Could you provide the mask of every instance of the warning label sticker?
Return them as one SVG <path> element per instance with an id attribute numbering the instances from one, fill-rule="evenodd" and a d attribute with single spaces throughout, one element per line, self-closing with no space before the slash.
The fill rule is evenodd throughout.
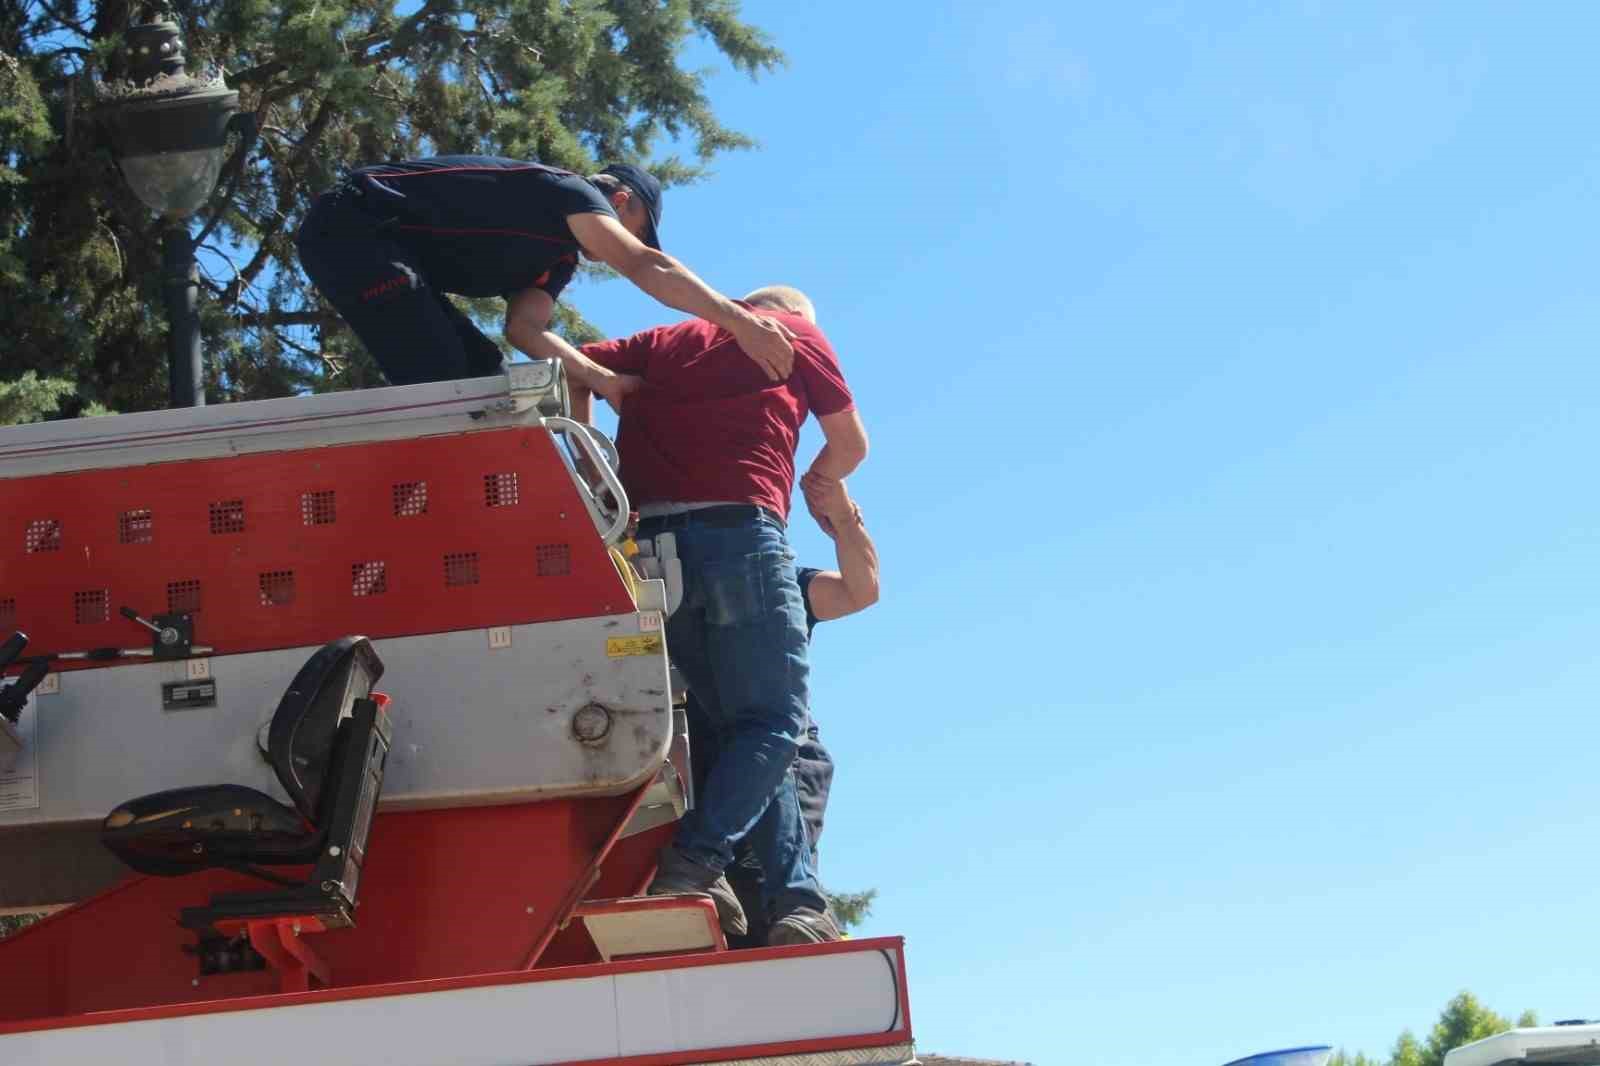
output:
<path id="1" fill-rule="evenodd" d="M 607 655 L 611 658 L 660 654 L 664 647 L 661 635 L 647 634 L 630 637 L 615 637 L 607 639 Z"/>
<path id="2" fill-rule="evenodd" d="M 0 725 L 0 811 L 31 809 L 39 807 L 37 780 L 35 735 L 37 693 L 31 694 L 22 708 L 19 720 L 14 727 L 8 721 Z M 13 684 L 15 679 L 6 679 L 1 685 Z"/>

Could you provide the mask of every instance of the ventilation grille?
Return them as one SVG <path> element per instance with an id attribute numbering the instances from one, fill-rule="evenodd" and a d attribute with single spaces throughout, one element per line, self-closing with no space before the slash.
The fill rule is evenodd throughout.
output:
<path id="1" fill-rule="evenodd" d="M 359 597 L 382 594 L 387 591 L 386 566 L 384 561 L 355 562 L 351 567 L 352 583 L 352 595 Z"/>
<path id="2" fill-rule="evenodd" d="M 504 473 L 492 473 L 484 475 L 484 493 L 486 506 L 491 508 L 515 505 L 519 502 L 519 481 L 517 472 L 508 472 Z"/>
<path id="3" fill-rule="evenodd" d="M 563 576 L 571 573 L 570 549 L 567 544 L 544 544 L 536 546 L 536 567 L 538 576 Z"/>
<path id="4" fill-rule="evenodd" d="M 301 509 L 303 525 L 316 526 L 333 524 L 336 520 L 335 499 L 335 492 L 330 490 L 308 492 L 301 495 Z"/>
<path id="5" fill-rule="evenodd" d="M 134 544 L 151 543 L 153 539 L 153 515 L 149 509 L 136 509 L 121 513 L 119 521 L 119 542 L 123 544 Z"/>
<path id="6" fill-rule="evenodd" d="M 475 551 L 466 553 L 450 553 L 443 556 L 445 581 L 446 586 L 451 587 L 474 585 L 479 584 L 479 556 Z"/>
<path id="7" fill-rule="evenodd" d="M 39 519 L 30 522 L 26 528 L 25 540 L 27 553 L 58 551 L 62 549 L 62 530 L 61 521 L 54 519 Z"/>
<path id="8" fill-rule="evenodd" d="M 293 570 L 276 570 L 261 573 L 259 577 L 260 604 L 264 607 L 284 606 L 294 602 L 295 594 L 295 579 Z"/>
<path id="9" fill-rule="evenodd" d="M 167 613 L 182 614 L 195 614 L 201 610 L 201 582 L 196 579 L 188 579 L 167 583 Z"/>
<path id="10" fill-rule="evenodd" d="M 446 590 L 487 586 L 499 596 L 505 559 L 490 545 L 487 563 L 482 548 L 442 551 L 443 546 L 426 548 L 405 533 L 431 524 L 386 530 L 349 553 L 384 551 L 384 558 L 335 562 L 332 573 L 320 566 L 307 570 L 308 600 L 300 607 L 296 555 L 258 553 L 255 547 L 306 550 L 299 543 L 309 528 L 343 523 L 352 546 L 374 517 L 382 527 L 382 484 L 390 483 L 392 514 L 396 519 L 432 515 L 432 524 L 447 520 L 464 539 L 473 539 L 470 487 L 480 483 L 484 508 L 521 507 L 521 475 L 515 468 L 488 472 L 470 461 L 448 472 L 399 481 L 377 473 L 377 498 L 331 477 L 315 463 L 249 490 L 225 481 L 212 483 L 184 514 L 130 483 L 121 499 L 105 500 L 99 515 L 82 521 L 93 534 L 85 541 L 75 516 L 73 553 L 65 553 L 65 519 L 54 517 L 21 518 L 27 553 L 57 553 L 40 564 L 75 562 L 82 542 L 101 566 L 114 528 L 117 545 L 154 545 L 155 507 L 162 508 L 162 569 L 140 566 L 153 586 L 141 595 L 155 597 L 140 608 L 194 616 L 205 608 L 217 626 L 248 626 L 240 611 L 272 620 L 274 635 L 286 624 L 313 623 L 322 607 L 356 609 L 339 595 L 338 583 L 347 566 L 351 598 L 395 595 L 426 602 L 431 584 L 426 576 L 427 553 L 440 560 Z M 514 523 L 522 553 L 532 548 L 534 571 L 539 578 L 570 577 L 579 567 L 570 542 L 537 543 L 539 534 L 562 536 L 542 515 L 527 515 L 527 530 L 515 511 L 494 519 Z M 72 598 L 72 622 L 81 627 L 111 623 L 113 614 L 109 587 L 72 589 L 78 581 L 106 580 L 91 568 L 58 588 L 54 613 L 61 622 L 67 596 Z M 0 602 L 0 640 L 19 622 L 19 602 L 35 615 L 41 609 L 16 582 L 5 581 L 11 590 Z M 422 549 L 421 575 L 409 557 L 396 560 L 403 580 L 394 590 L 389 588 L 387 556 L 402 550 Z M 248 572 L 257 572 L 257 607 L 293 609 L 262 616 L 250 611 Z M 480 594 L 451 596 L 452 612 L 474 610 Z M 68 646 L 88 647 L 113 640 L 87 637 Z M 530 482 L 530 502 L 545 507 L 535 482 Z M 206 501 L 205 495 L 231 491 L 250 494 Z M 430 488 L 442 485 L 443 496 L 430 501 Z M 526 575 L 527 554 L 514 570 Z M 258 569 L 262 562 L 277 562 L 280 568 Z M 206 537 L 234 536 L 227 544 Z M 296 500 L 301 526 L 294 526 Z M 198 505 L 206 503 L 203 526 Z M 330 530 L 340 544 L 347 538 Z M 229 568 L 212 571 L 225 560 Z M 187 569 L 191 577 L 173 578 Z"/>
<path id="11" fill-rule="evenodd" d="M 392 489 L 393 512 L 396 517 L 420 516 L 427 513 L 428 509 L 427 481 L 396 482 Z"/>
<path id="12" fill-rule="evenodd" d="M 242 499 L 225 500 L 209 504 L 209 526 L 211 534 L 233 534 L 245 532 L 245 505 Z"/>
<path id="13" fill-rule="evenodd" d="M 109 621 L 109 597 L 107 589 L 77 591 L 73 595 L 74 618 L 77 624 L 97 624 Z"/>

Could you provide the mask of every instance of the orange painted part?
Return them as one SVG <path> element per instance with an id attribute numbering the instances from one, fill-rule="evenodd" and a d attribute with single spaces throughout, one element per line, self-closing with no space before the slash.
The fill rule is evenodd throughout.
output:
<path id="1" fill-rule="evenodd" d="M 310 991 L 310 977 L 316 977 L 324 988 L 332 984 L 329 967 L 301 938 L 301 933 L 325 931 L 320 921 L 310 916 L 297 918 L 253 921 L 244 924 L 251 944 L 266 960 L 279 976 L 279 990 L 285 993 Z M 226 933 L 219 922 L 219 931 Z"/>
<path id="2" fill-rule="evenodd" d="M 195 609 L 195 640 L 221 654 L 316 645 L 347 632 L 379 638 L 620 613 L 633 606 L 547 430 L 512 429 L 0 480 L 0 629 L 28 632 L 30 656 L 106 647 L 149 647 L 149 631 L 117 614 L 124 605 L 148 616 Z"/>
<path id="3" fill-rule="evenodd" d="M 531 952 L 563 924 L 578 901 L 572 890 L 606 854 L 606 850 L 642 794 L 642 790 L 616 797 L 573 799 L 509 806 L 380 813 L 372 829 L 355 928 L 319 934 L 315 953 L 326 963 L 333 989 L 520 970 Z M 203 977 L 196 987 L 197 961 L 182 949 L 195 939 L 175 921 L 181 908 L 206 904 L 215 892 L 267 890 L 262 882 L 224 871 L 207 871 L 177 878 L 134 877 L 107 892 L 51 916 L 0 943 L 0 1022 L 77 1015 L 86 1012 L 180 1004 L 279 992 L 279 976 L 270 970 Z"/>

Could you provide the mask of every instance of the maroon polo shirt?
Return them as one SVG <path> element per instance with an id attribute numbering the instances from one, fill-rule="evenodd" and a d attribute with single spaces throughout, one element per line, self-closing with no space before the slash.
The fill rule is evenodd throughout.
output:
<path id="1" fill-rule="evenodd" d="M 853 400 L 835 354 L 821 330 L 800 316 L 761 308 L 752 310 L 785 323 L 794 333 L 795 363 L 788 380 L 775 382 L 741 350 L 730 333 L 706 321 L 695 319 L 584 347 L 583 353 L 611 371 L 643 377 L 644 385 L 624 401 L 617 441 L 623 483 L 633 507 L 660 502 L 738 502 L 758 504 L 787 519 L 795 476 L 795 454 L 800 428 L 809 414 L 827 416 L 852 409 Z"/>

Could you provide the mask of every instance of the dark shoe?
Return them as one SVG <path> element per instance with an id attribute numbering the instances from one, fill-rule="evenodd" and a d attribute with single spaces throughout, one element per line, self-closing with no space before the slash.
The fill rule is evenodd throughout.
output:
<path id="1" fill-rule="evenodd" d="M 697 894 L 711 898 L 716 906 L 720 925 L 727 936 L 742 936 L 748 932 L 748 923 L 745 912 L 736 894 L 726 879 L 720 875 L 708 885 L 700 883 L 695 879 L 678 874 L 658 873 L 647 889 L 647 895 Z"/>
<path id="2" fill-rule="evenodd" d="M 843 935 L 830 915 L 802 907 L 785 914 L 774 921 L 768 934 L 767 942 L 769 946 L 784 946 L 830 942 L 842 939 Z"/>

